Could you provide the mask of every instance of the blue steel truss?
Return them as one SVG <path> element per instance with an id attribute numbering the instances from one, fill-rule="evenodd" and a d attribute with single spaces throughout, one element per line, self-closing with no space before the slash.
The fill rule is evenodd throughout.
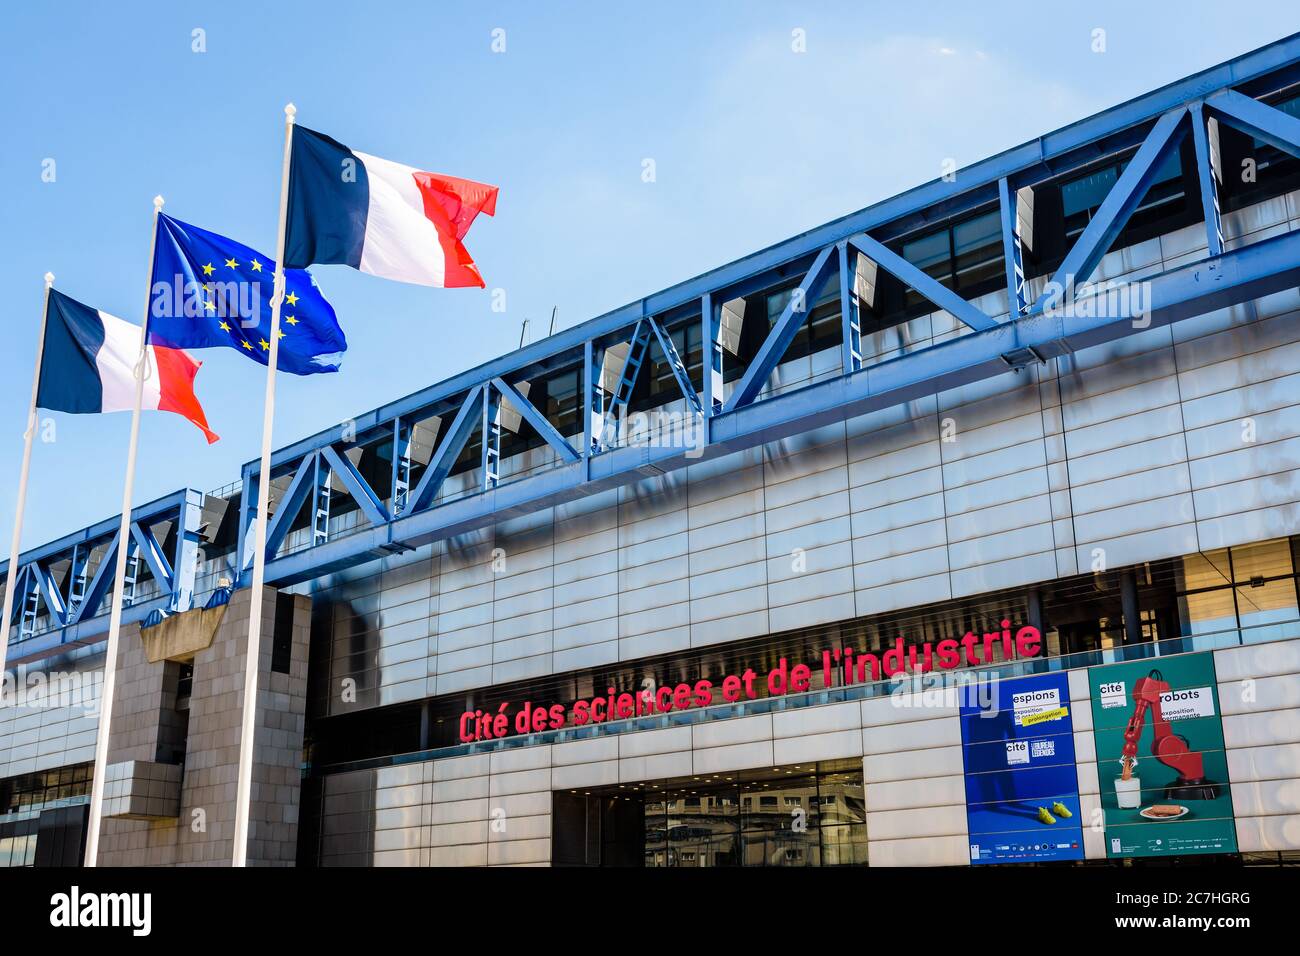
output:
<path id="1" fill-rule="evenodd" d="M 1230 125 L 1289 153 L 1300 149 L 1300 122 L 1261 99 L 1300 82 L 1300 34 L 1183 80 L 815 229 L 562 332 L 275 452 L 271 477 L 283 487 L 268 532 L 267 583 L 288 585 L 686 466 L 1024 367 L 1053 357 L 1300 285 L 1300 233 L 1291 233 L 1226 250 L 1219 211 L 1214 122 Z M 1061 309 L 1071 298 L 1097 295 L 1089 280 L 1150 187 L 1162 161 L 1191 133 L 1207 231 L 1207 258 L 1146 278 L 1150 322 L 1105 316 L 1105 309 Z M 1120 177 L 1037 300 L 1028 299 L 1016 202 L 1020 192 L 1109 158 L 1131 155 Z M 990 315 L 922 272 L 889 248 L 911 233 L 968 213 L 998 211 L 1005 259 L 1007 315 Z M 960 335 L 872 366 L 863 364 L 855 274 L 864 260 L 894 276 L 961 324 Z M 690 415 L 698 416 L 706 436 L 703 450 L 614 443 L 610 426 L 628 407 L 653 345 L 664 356 Z M 836 272 L 843 334 L 840 375 L 776 395 L 767 388 L 773 373 Z M 731 299 L 794 282 L 790 300 L 728 396 L 724 393 L 721 309 Z M 581 434 L 566 438 L 529 399 L 522 384 L 552 372 L 578 368 Z M 513 479 L 501 474 L 501 403 L 511 406 L 553 453 L 552 465 Z M 353 447 L 392 439 L 391 495 L 378 494 L 346 454 Z M 671 336 L 692 321 L 699 322 L 705 361 L 698 395 Z M 442 495 L 453 467 L 477 431 L 482 440 L 478 487 Z M 243 469 L 239 568 L 252 564 L 245 543 L 261 484 L 257 461 Z M 416 424 L 435 418 L 445 423 L 418 480 L 411 454 Z M 361 513 L 358 525 L 331 531 L 332 478 L 348 491 Z M 301 546 L 285 547 L 287 532 L 309 504 L 312 530 Z M 45 587 L 36 569 L 29 576 L 33 593 Z"/>
<path id="2" fill-rule="evenodd" d="M 42 658 L 94 642 L 106 632 L 120 521 L 117 516 L 20 555 L 16 578 L 9 664 Z M 184 489 L 133 510 L 130 530 L 123 622 L 139 622 L 155 611 L 168 613 L 187 609 L 192 605 L 199 557 L 203 495 L 195 490 Z M 141 563 L 150 568 L 159 593 L 137 603 L 134 591 Z M 168 554 L 153 529 L 163 522 L 173 522 L 176 543 Z M 48 625 L 37 633 L 35 626 L 39 617 L 46 617 Z M 0 581 L 8 574 L 8 560 L 0 564 Z M 92 560 L 96 562 L 93 574 L 89 572 Z"/>

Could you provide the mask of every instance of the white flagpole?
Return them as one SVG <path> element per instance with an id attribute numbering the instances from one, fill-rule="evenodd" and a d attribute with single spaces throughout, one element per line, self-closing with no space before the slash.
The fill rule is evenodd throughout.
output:
<path id="1" fill-rule="evenodd" d="M 0 627 L 0 685 L 1 689 L 7 658 L 7 649 L 10 636 L 10 626 L 23 520 L 31 457 L 37 422 L 37 404 L 50 292 L 55 276 L 47 271 L 44 277 L 44 306 L 39 328 L 35 366 L 26 430 L 24 434 L 24 446 L 17 497 L 16 514 L 14 522 L 3 606 L 3 618 Z M 0 689 L 0 706 L 4 706 L 3 693 Z"/>
<path id="2" fill-rule="evenodd" d="M 147 336 L 158 218 L 164 203 L 163 197 L 157 195 L 153 201 L 154 211 L 150 242 L 149 267 L 144 315 L 140 330 L 138 359 L 135 368 L 135 392 L 130 431 L 121 516 L 115 559 L 115 574 L 101 696 L 84 866 L 96 867 L 115 680 L 115 673 L 124 600 L 124 583 L 130 533 L 133 490 L 144 384 L 147 373 Z"/>
<path id="3" fill-rule="evenodd" d="M 285 290 L 284 263 L 292 140 L 296 107 L 291 103 L 285 106 L 285 133 L 273 296 L 271 300 L 271 318 L 257 502 L 253 541 L 253 559 L 241 734 L 236 797 L 232 867 L 247 866 L 248 833 L 257 707 L 257 682 L 260 657 L 262 598 L 265 578 L 266 540 L 271 485 L 270 478 L 276 377 L 281 306 Z"/>

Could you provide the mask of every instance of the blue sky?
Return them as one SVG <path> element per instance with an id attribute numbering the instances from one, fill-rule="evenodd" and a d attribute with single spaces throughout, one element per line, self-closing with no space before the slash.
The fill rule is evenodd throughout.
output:
<path id="1" fill-rule="evenodd" d="M 318 3 L 264 5 L 65 2 L 6 9 L 0 51 L 4 230 L 0 230 L 0 443 L 0 541 L 9 541 L 44 272 L 54 271 L 61 291 L 136 323 L 144 308 L 152 196 L 162 193 L 170 214 L 269 252 L 274 249 L 284 103 L 296 102 L 299 121 L 370 154 L 501 186 L 497 217 L 478 220 L 467 241 L 489 290 L 440 290 L 390 283 L 335 265 L 313 269 L 350 339 L 342 373 L 280 380 L 275 444 L 280 446 L 512 349 L 526 316 L 539 336 L 558 305 L 560 327 L 570 325 L 937 176 L 946 157 L 964 165 L 1300 29 L 1295 3 L 1254 2 L 1246 15 L 1228 15 L 1218 3 L 1043 5 L 967 3 L 913 5 L 838 2 L 476 3 Z M 175 415 L 145 414 L 135 503 L 187 486 L 206 491 L 233 481 L 259 449 L 263 369 L 225 349 L 205 352 L 197 390 L 222 441 L 209 448 L 195 429 Z M 28 548 L 112 515 L 119 509 L 129 416 L 41 415 L 55 420 L 55 442 L 36 444 L 23 541 Z M 492 289 L 506 292 L 506 312 L 492 311 Z M 492 30 L 505 30 L 505 53 L 492 52 Z M 192 52 L 194 29 L 205 30 L 206 53 Z M 1091 50 L 1096 28 L 1106 30 L 1106 52 Z M 656 181 L 642 182 L 643 160 L 654 159 Z M 791 50 L 795 29 L 805 31 L 806 53 Z M 55 182 L 41 181 L 45 160 L 55 160 Z"/>

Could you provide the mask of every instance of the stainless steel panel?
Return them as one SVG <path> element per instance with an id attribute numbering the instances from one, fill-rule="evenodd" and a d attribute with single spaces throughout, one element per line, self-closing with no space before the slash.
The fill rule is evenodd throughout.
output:
<path id="1" fill-rule="evenodd" d="M 1026 556 L 1050 552 L 1055 547 L 1050 523 L 1044 523 L 994 534 L 986 534 L 961 542 L 952 542 L 949 547 L 949 565 L 954 570 L 1000 563 Z"/>
<path id="2" fill-rule="evenodd" d="M 1051 522 L 1050 500 L 1045 493 L 1034 497 L 960 514 L 951 514 L 947 520 L 947 531 L 950 547 L 956 551 L 960 543 L 975 539 L 986 539 L 1039 523 Z"/>
<path id="3" fill-rule="evenodd" d="M 944 494 L 927 494 L 920 497 L 873 509 L 869 511 L 854 509 L 852 517 L 854 537 L 863 537 L 884 531 L 895 531 L 944 516 Z"/>
<path id="4" fill-rule="evenodd" d="M 893 530 L 852 539 L 856 563 L 861 565 L 891 557 L 904 556 L 923 550 L 946 549 L 947 541 L 946 521 L 940 519 L 921 523 L 899 530 Z"/>
<path id="5" fill-rule="evenodd" d="M 983 480 L 964 483 L 950 482 L 944 496 L 950 517 L 968 514 L 978 514 L 986 510 L 1005 506 L 1009 503 L 1024 503 L 1028 510 L 1030 501 L 1048 493 L 1049 489 L 1046 467 L 1036 466 L 1027 462 L 1024 469 Z M 1026 514 L 1026 521 L 1039 520 L 1035 509 Z M 1041 452 L 1041 442 L 1031 443 L 1031 448 Z"/>
<path id="6" fill-rule="evenodd" d="M 773 532 L 769 529 L 765 539 L 768 558 L 778 555 L 789 555 L 794 548 L 803 548 L 805 551 L 851 540 L 852 534 L 851 521 L 845 516 L 820 521 L 779 532 Z"/>
<path id="7" fill-rule="evenodd" d="M 1192 429 L 1232 420 L 1238 421 L 1247 416 L 1289 406 L 1300 393 L 1300 373 L 1282 376 L 1185 401 L 1183 408 L 1185 428 Z M 1297 349 L 1293 367 L 1300 367 L 1300 349 Z M 1259 376 L 1245 371 L 1243 362 L 1243 375 Z"/>
<path id="8" fill-rule="evenodd" d="M 1149 500 L 1155 490 L 1171 494 L 1189 492 L 1191 488 L 1187 464 L 1176 463 L 1106 480 L 1077 485 L 1071 488 L 1070 499 L 1073 503 L 1075 513 L 1081 515 L 1138 503 Z"/>

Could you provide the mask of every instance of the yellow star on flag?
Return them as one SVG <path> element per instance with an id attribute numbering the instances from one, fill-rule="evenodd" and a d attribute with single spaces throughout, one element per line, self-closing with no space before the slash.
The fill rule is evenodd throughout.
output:
<path id="1" fill-rule="evenodd" d="M 237 261 L 232 258 L 225 261 L 226 267 L 233 269 L 237 267 L 238 265 Z"/>
<path id="2" fill-rule="evenodd" d="M 280 338 L 284 338 L 286 334 L 283 330 L 277 330 L 277 337 Z"/>
<path id="3" fill-rule="evenodd" d="M 232 330 L 229 324 L 223 321 L 218 325 L 222 330 L 228 332 Z"/>
<path id="4" fill-rule="evenodd" d="M 285 297 L 285 301 L 292 306 L 296 306 L 298 298 L 295 294 L 291 292 Z"/>
<path id="5" fill-rule="evenodd" d="M 216 307 L 214 303 L 210 300 L 205 300 L 204 305 L 205 309 L 212 311 L 216 311 Z"/>
<path id="6" fill-rule="evenodd" d="M 214 271 L 214 267 L 211 263 L 207 263 L 202 268 L 205 276 L 212 275 Z"/>
<path id="7" fill-rule="evenodd" d="M 251 263 L 251 267 L 253 272 L 258 272 L 262 271 L 262 266 L 259 260 L 254 259 Z"/>
<path id="8" fill-rule="evenodd" d="M 252 344 L 245 339 L 241 344 L 244 349 L 248 350 L 252 350 Z"/>
<path id="9" fill-rule="evenodd" d="M 269 350 L 270 344 L 265 339 L 261 339 L 259 343 L 263 351 Z"/>
<path id="10" fill-rule="evenodd" d="M 294 325 L 298 324 L 298 319 L 294 316 L 290 315 L 285 317 L 285 322 L 290 325 Z"/>

